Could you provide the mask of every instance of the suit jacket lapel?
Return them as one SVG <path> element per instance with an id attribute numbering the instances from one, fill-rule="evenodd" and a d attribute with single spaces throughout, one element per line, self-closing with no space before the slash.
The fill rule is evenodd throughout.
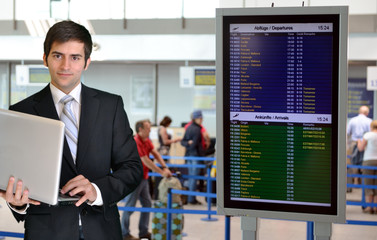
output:
<path id="1" fill-rule="evenodd" d="M 44 117 L 59 120 L 59 119 L 52 97 L 49 85 L 46 87 L 41 91 L 35 95 L 34 99 L 36 103 L 34 107 L 35 110 L 38 115 Z"/>
<path id="2" fill-rule="evenodd" d="M 46 87 L 41 91 L 37 94 L 36 94 L 34 99 L 36 102 L 34 108 L 37 114 L 40 116 L 53 119 L 60 120 L 56 111 L 49 85 Z M 64 142 L 63 155 L 63 160 L 67 161 L 70 167 L 77 173 L 75 165 L 67 142 L 65 138 Z"/>
<path id="3" fill-rule="evenodd" d="M 79 130 L 78 148 L 76 160 L 76 166 L 78 170 L 79 170 L 86 160 L 85 159 L 86 150 L 96 125 L 96 121 L 98 113 L 99 107 L 99 100 L 95 96 L 97 93 L 84 85 L 82 85 L 81 98 L 81 110 Z"/>

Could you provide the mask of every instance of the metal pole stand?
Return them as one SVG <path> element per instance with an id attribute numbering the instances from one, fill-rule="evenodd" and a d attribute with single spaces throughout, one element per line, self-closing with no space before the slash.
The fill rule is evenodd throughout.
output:
<path id="1" fill-rule="evenodd" d="M 207 192 L 208 194 L 212 193 L 212 183 L 210 173 L 211 170 L 210 167 L 207 167 Z M 205 218 L 201 218 L 201 220 L 206 221 L 216 221 L 219 219 L 211 217 L 211 214 L 207 214 L 209 215 Z M 210 211 L 211 211 L 212 198 L 208 197 L 207 198 L 207 210 Z"/>
<path id="2" fill-rule="evenodd" d="M 314 222 L 310 221 L 308 221 L 307 224 L 307 240 L 314 240 Z"/>
<path id="3" fill-rule="evenodd" d="M 257 240 L 258 238 L 257 236 L 258 220 L 256 217 L 246 217 L 242 216 L 241 219 L 241 220 L 242 240 Z"/>
<path id="4" fill-rule="evenodd" d="M 225 216 L 225 240 L 230 240 L 230 234 L 231 236 L 230 231 L 231 230 L 230 227 L 231 223 L 230 218 L 230 216 Z"/>
<path id="5" fill-rule="evenodd" d="M 314 222 L 314 230 L 315 240 L 330 240 L 332 232 L 332 223 L 316 222 Z"/>

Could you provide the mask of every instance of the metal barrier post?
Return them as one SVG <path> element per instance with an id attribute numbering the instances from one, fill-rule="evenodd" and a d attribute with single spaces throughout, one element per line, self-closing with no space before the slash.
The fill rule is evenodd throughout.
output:
<path id="1" fill-rule="evenodd" d="M 361 188 L 362 190 L 362 200 L 361 198 L 362 205 L 362 209 L 366 208 L 364 207 L 366 202 L 365 197 L 365 178 L 363 177 L 361 178 L 362 184 Z"/>
<path id="2" fill-rule="evenodd" d="M 167 238 L 165 239 L 170 240 L 171 240 L 171 227 L 172 219 L 171 219 L 172 217 L 170 212 L 168 212 L 167 215 L 167 230 L 166 235 L 167 233 Z M 169 210 L 172 209 L 172 197 L 171 188 L 169 188 L 168 191 L 168 198 L 167 207 Z"/>
<path id="3" fill-rule="evenodd" d="M 225 216 L 225 240 L 230 240 L 230 222 L 231 224 L 230 220 L 230 216 Z"/>
<path id="4" fill-rule="evenodd" d="M 212 191 L 212 182 L 210 174 L 211 170 L 210 167 L 207 167 L 207 192 L 209 195 Z M 211 206 L 212 198 L 209 196 L 207 196 L 207 208 L 209 212 L 211 210 Z M 207 218 L 201 218 L 201 220 L 206 221 L 216 221 L 219 219 L 215 218 L 211 218 L 211 213 L 210 215 L 209 213 Z"/>
<path id="5" fill-rule="evenodd" d="M 307 224 L 307 240 L 314 240 L 314 223 L 310 221 L 308 221 Z"/>

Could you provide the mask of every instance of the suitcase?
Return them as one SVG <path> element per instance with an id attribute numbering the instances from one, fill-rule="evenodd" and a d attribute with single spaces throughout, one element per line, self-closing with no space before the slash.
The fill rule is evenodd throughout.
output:
<path id="1" fill-rule="evenodd" d="M 157 240 L 166 240 L 167 238 L 167 213 L 156 212 L 153 216 L 152 221 L 152 239 Z M 172 214 L 171 230 L 171 239 L 174 240 L 182 240 L 183 226 L 183 214 Z M 167 204 L 159 201 L 154 203 L 154 208 L 166 208 Z M 181 205 L 177 203 L 173 203 L 172 206 L 173 209 L 182 209 L 182 205 Z"/>
<path id="2" fill-rule="evenodd" d="M 159 201 L 154 203 L 154 208 L 167 208 L 167 199 L 169 188 L 176 189 L 182 189 L 182 187 L 179 179 L 175 177 L 169 178 L 163 178 L 160 183 L 158 187 L 159 191 Z M 152 223 L 152 239 L 159 240 L 163 240 L 167 239 L 167 213 L 156 212 L 153 216 Z M 183 218 L 183 214 L 172 214 L 171 233 L 171 240 L 182 240 Z M 177 194 L 172 194 L 172 209 L 182 209 L 181 195 Z"/>

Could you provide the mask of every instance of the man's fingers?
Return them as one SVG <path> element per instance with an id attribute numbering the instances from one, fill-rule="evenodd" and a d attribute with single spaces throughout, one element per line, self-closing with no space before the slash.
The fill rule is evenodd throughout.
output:
<path id="1" fill-rule="evenodd" d="M 14 177 L 10 177 L 8 183 L 5 195 L 5 199 L 7 199 L 5 200 L 13 198 L 13 190 L 15 178 Z"/>
<path id="2" fill-rule="evenodd" d="M 8 192 L 11 191 L 13 192 L 13 187 L 15 179 L 14 177 L 10 177 L 8 183 L 6 191 Z"/>
<path id="3" fill-rule="evenodd" d="M 97 196 L 97 194 L 95 189 L 90 182 L 88 185 L 84 186 L 83 191 L 81 192 L 85 193 L 79 200 L 75 205 L 78 207 L 79 206 L 83 203 L 87 201 L 92 202 L 93 202 L 96 200 Z"/>
<path id="4" fill-rule="evenodd" d="M 69 195 L 73 196 L 74 195 L 87 195 L 88 193 L 90 194 L 92 190 L 92 186 L 89 180 L 85 178 L 75 182 L 75 186 L 69 193 Z"/>
<path id="5" fill-rule="evenodd" d="M 28 195 L 29 191 L 26 189 L 25 189 L 20 200 L 22 201 L 20 202 L 28 202 Z"/>
<path id="6" fill-rule="evenodd" d="M 35 205 L 39 205 L 42 204 L 38 201 L 32 199 L 28 199 L 28 203 L 31 204 Z"/>
<path id="7" fill-rule="evenodd" d="M 4 198 L 7 202 L 13 206 L 20 206 L 24 205 L 28 203 L 36 205 L 40 205 L 40 202 L 30 199 L 29 198 L 29 191 L 28 189 L 22 190 L 23 186 L 23 182 L 21 180 L 17 181 L 16 186 L 16 190 L 14 194 L 13 191 L 15 181 L 15 177 L 10 177 L 8 183 L 6 192 L 0 190 L 0 197 Z"/>
<path id="8" fill-rule="evenodd" d="M 40 205 L 40 202 L 37 201 L 32 199 L 29 199 L 29 190 L 27 189 L 25 189 L 22 196 L 21 202 L 25 204 L 27 203 L 35 205 Z"/>
<path id="9" fill-rule="evenodd" d="M 80 205 L 88 200 L 92 202 L 94 202 L 97 197 L 97 194 L 95 189 L 88 179 L 81 175 L 78 176 L 68 181 L 62 189 L 61 192 L 65 195 L 68 191 L 70 196 L 78 195 L 82 195 L 81 197 L 75 205 L 80 207 Z"/>
<path id="10" fill-rule="evenodd" d="M 38 201 L 33 200 L 29 199 L 29 204 L 38 205 L 42 204 Z"/>
<path id="11" fill-rule="evenodd" d="M 85 188 L 82 186 L 80 185 L 72 189 L 69 193 L 70 196 L 79 195 L 83 195 L 85 194 Z M 82 194 L 83 192 L 84 194 Z"/>
<path id="12" fill-rule="evenodd" d="M 85 196 L 87 195 L 85 195 L 78 200 L 80 201 L 78 201 L 74 204 L 78 207 L 86 201 L 89 199 Z"/>
<path id="13" fill-rule="evenodd" d="M 16 191 L 14 196 L 16 201 L 20 200 L 22 197 L 22 190 L 23 184 L 21 180 L 19 180 L 16 185 Z"/>
<path id="14" fill-rule="evenodd" d="M 68 181 L 65 185 L 66 186 L 63 186 L 61 190 L 62 194 L 65 194 L 78 186 L 83 185 L 79 182 L 86 178 L 81 175 L 79 175 L 74 178 Z"/>
<path id="15" fill-rule="evenodd" d="M 36 205 L 40 205 L 40 202 L 32 199 L 29 199 L 29 190 L 27 189 L 25 189 L 22 196 L 21 202 L 25 204 L 29 203 L 30 204 Z"/>

